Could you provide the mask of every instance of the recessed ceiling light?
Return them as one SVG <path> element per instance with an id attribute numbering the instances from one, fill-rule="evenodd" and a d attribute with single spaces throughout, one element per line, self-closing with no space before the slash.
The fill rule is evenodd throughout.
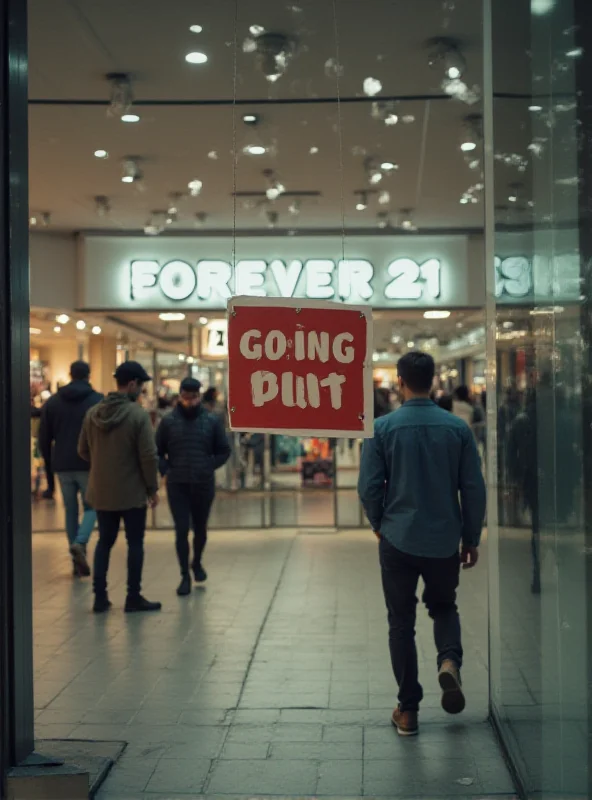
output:
<path id="1" fill-rule="evenodd" d="M 447 310 L 427 310 L 423 315 L 425 319 L 445 319 L 450 318 L 451 312 Z"/>
<path id="2" fill-rule="evenodd" d="M 575 47 L 566 52 L 566 56 L 570 58 L 578 58 L 582 56 L 584 51 L 582 47 Z"/>
<path id="3" fill-rule="evenodd" d="M 452 80 L 456 80 L 460 79 L 461 75 L 461 70 L 456 66 L 450 66 L 446 72 L 448 78 Z"/>
<path id="4" fill-rule="evenodd" d="M 132 183 L 135 181 L 134 180 L 133 176 L 129 175 L 124 175 L 121 179 L 122 182 L 127 183 Z"/>
<path id="5" fill-rule="evenodd" d="M 245 114 L 242 119 L 245 124 L 250 125 L 254 125 L 258 123 L 259 119 L 258 115 L 254 114 Z"/>
<path id="6" fill-rule="evenodd" d="M 183 321 L 185 318 L 185 314 L 180 312 L 167 312 L 159 314 L 159 318 L 161 321 L 168 322 Z"/>
<path id="7" fill-rule="evenodd" d="M 53 331 L 57 334 L 61 333 L 61 326 L 57 325 L 55 327 L 54 325 Z"/>
<path id="8" fill-rule="evenodd" d="M 56 322 L 62 325 L 64 325 L 68 323 L 70 319 L 70 317 L 66 314 L 61 314 L 56 317 Z"/>
<path id="9" fill-rule="evenodd" d="M 386 161 L 381 164 L 381 169 L 384 171 L 389 172 L 398 169 L 398 166 L 392 162 L 391 162 Z"/>
<path id="10" fill-rule="evenodd" d="M 197 34 L 202 32 L 204 28 L 200 25 L 191 25 L 189 29 L 192 32 Z"/>
<path id="11" fill-rule="evenodd" d="M 100 335 L 102 332 L 102 330 L 100 326 L 96 325 L 97 326 L 93 326 L 91 331 L 93 335 Z"/>
<path id="12" fill-rule="evenodd" d="M 76 329 L 80 331 L 85 330 L 86 326 L 86 323 L 82 320 L 80 320 L 76 322 Z"/>
<path id="13" fill-rule="evenodd" d="M 529 105 L 528 110 L 532 112 L 539 112 L 543 110 L 542 106 L 535 104 L 531 104 L 533 105 Z"/>
<path id="14" fill-rule="evenodd" d="M 409 349 L 413 349 L 415 346 L 415 342 L 413 341 L 409 341 L 407 342 L 407 346 Z"/>
<path id="15" fill-rule="evenodd" d="M 476 149 L 477 146 L 475 142 L 469 141 L 467 141 L 462 143 L 460 147 L 461 151 L 466 152 L 470 152 Z"/>
<path id="16" fill-rule="evenodd" d="M 264 155 L 267 151 L 265 147 L 261 145 L 249 145 L 244 148 L 243 152 L 246 154 L 255 156 Z"/>
<path id="17" fill-rule="evenodd" d="M 108 158 L 108 151 L 107 151 L 103 149 L 99 149 L 95 151 L 94 152 L 94 156 L 99 159 L 104 159 Z"/>
<path id="18" fill-rule="evenodd" d="M 206 325 L 208 321 L 207 317 L 203 317 L 203 316 L 199 318 L 199 323 L 202 325 Z"/>
<path id="19" fill-rule="evenodd" d="M 127 123 L 136 123 L 140 121 L 140 116 L 136 114 L 127 113 L 121 116 L 121 121 Z"/>
<path id="20" fill-rule="evenodd" d="M 260 25 L 251 25 L 249 29 L 249 33 L 250 32 L 252 36 L 258 36 L 262 35 L 265 31 L 264 27 Z"/>
<path id="21" fill-rule="evenodd" d="M 34 327 L 30 327 L 29 331 L 30 335 L 39 335 L 42 333 L 41 329 Z"/>
<path id="22" fill-rule="evenodd" d="M 194 64 L 203 64 L 207 62 L 208 58 L 206 54 L 199 52 L 190 52 L 185 56 L 185 60 L 189 63 Z"/>
<path id="23" fill-rule="evenodd" d="M 38 219 L 37 221 L 37 217 L 33 216 L 31 216 L 29 220 L 29 224 L 33 227 L 37 225 Z"/>
<path id="24" fill-rule="evenodd" d="M 538 16 L 548 14 L 555 6 L 556 0 L 531 0 L 531 13 Z"/>

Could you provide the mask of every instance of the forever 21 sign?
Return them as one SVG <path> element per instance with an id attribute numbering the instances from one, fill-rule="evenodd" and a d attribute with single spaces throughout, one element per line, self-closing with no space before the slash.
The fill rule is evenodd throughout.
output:
<path id="1" fill-rule="evenodd" d="M 183 260 L 171 260 L 161 264 L 155 260 L 135 260 L 131 262 L 130 277 L 130 294 L 132 301 L 141 301 L 159 292 L 170 301 L 182 302 L 194 298 L 201 301 L 226 301 L 232 296 L 281 297 L 285 298 L 302 297 L 311 299 L 365 301 L 378 305 L 385 301 L 411 301 L 428 303 L 439 300 L 441 293 L 441 262 L 434 258 L 419 263 L 409 258 L 399 258 L 386 265 L 387 282 L 378 297 L 374 287 L 375 268 L 370 261 L 361 259 L 347 259 L 336 261 L 325 259 L 294 260 L 290 261 L 239 260 L 233 268 L 229 262 L 221 260 L 199 260 L 195 266 Z"/>

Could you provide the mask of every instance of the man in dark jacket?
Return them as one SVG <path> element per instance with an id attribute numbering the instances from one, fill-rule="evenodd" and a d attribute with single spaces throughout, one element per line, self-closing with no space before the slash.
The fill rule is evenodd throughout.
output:
<path id="1" fill-rule="evenodd" d="M 70 370 L 71 382 L 62 388 L 46 402 L 42 410 L 38 441 L 45 464 L 51 464 L 60 484 L 65 507 L 66 531 L 74 566 L 74 576 L 89 576 L 90 571 L 86 556 L 86 548 L 96 521 L 96 513 L 85 500 L 88 481 L 89 464 L 79 457 L 77 449 L 79 436 L 87 410 L 101 401 L 102 395 L 94 391 L 90 383 L 90 366 L 81 360 L 72 364 Z M 79 520 L 79 495 L 83 505 L 83 518 Z"/>
<path id="2" fill-rule="evenodd" d="M 215 493 L 215 470 L 224 465 L 229 458 L 231 450 L 220 418 L 206 410 L 200 403 L 201 382 L 188 377 L 181 384 L 179 403 L 173 412 L 162 420 L 157 432 L 156 439 L 162 474 L 167 476 L 167 492 L 176 532 L 176 546 L 182 579 L 177 591 L 178 596 L 188 595 L 191 591 L 191 584 L 189 568 L 189 528 L 192 521 L 194 533 L 194 550 L 192 567 L 196 583 L 203 583 L 208 577 L 202 565 L 202 556 L 207 542 L 207 524 Z"/>

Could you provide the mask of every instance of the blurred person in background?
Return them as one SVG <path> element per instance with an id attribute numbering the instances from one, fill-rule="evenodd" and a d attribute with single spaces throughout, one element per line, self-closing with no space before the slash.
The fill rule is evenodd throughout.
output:
<path id="1" fill-rule="evenodd" d="M 158 464 L 153 429 L 148 412 L 138 402 L 144 386 L 151 379 L 139 362 L 127 361 L 118 366 L 114 376 L 117 384 L 117 391 L 111 393 L 87 413 L 82 429 L 78 446 L 79 454 L 85 461 L 90 462 L 87 502 L 97 510 L 99 537 L 94 560 L 94 613 L 107 612 L 111 606 L 107 591 L 107 576 L 112 549 L 117 539 L 122 519 L 124 524 L 128 548 L 126 612 L 147 612 L 161 610 L 161 603 L 148 601 L 141 594 L 141 582 L 144 558 L 144 541 L 148 506 L 155 507 L 158 503 Z"/>
<path id="2" fill-rule="evenodd" d="M 175 526 L 176 548 L 181 574 L 181 581 L 177 589 L 178 596 L 188 596 L 191 591 L 189 531 L 192 524 L 194 536 L 191 566 L 196 584 L 202 584 L 208 579 L 202 561 L 207 541 L 207 525 L 215 494 L 215 471 L 226 463 L 231 452 L 223 425 L 219 416 L 208 411 L 201 401 L 201 383 L 195 378 L 186 378 L 181 382 L 179 403 L 172 413 L 164 417 L 156 433 L 156 440 L 161 475 L 166 476 L 168 501 Z"/>
<path id="3" fill-rule="evenodd" d="M 42 407 L 38 438 L 40 450 L 46 464 L 50 464 L 60 483 L 65 509 L 66 529 L 73 566 L 73 576 L 90 576 L 90 570 L 86 556 L 87 545 L 96 522 L 96 513 L 85 500 L 88 483 L 89 464 L 78 456 L 78 442 L 86 412 L 101 401 L 104 396 L 94 390 L 90 383 L 90 367 L 85 361 L 75 361 L 70 368 L 71 382 L 61 388 Z M 83 515 L 80 521 L 80 500 L 83 507 Z"/>

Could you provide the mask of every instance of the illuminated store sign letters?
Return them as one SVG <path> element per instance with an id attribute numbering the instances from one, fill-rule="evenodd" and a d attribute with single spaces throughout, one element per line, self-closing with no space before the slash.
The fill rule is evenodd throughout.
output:
<path id="1" fill-rule="evenodd" d="M 519 298 L 524 297 L 529 294 L 532 288 L 532 269 L 531 262 L 525 257 L 522 256 L 503 258 L 495 257 L 494 262 L 496 274 L 495 291 L 496 297 L 499 298 L 503 295 L 507 295 L 513 298 Z"/>
<path id="2" fill-rule="evenodd" d="M 375 273 L 374 266 L 370 261 L 361 259 L 346 259 L 335 262 L 329 259 L 293 260 L 286 264 L 283 260 L 238 260 L 233 271 L 231 263 L 220 260 L 200 260 L 195 268 L 185 261 L 172 259 L 161 266 L 156 260 L 135 260 L 131 262 L 130 291 L 132 300 L 147 299 L 157 288 L 169 301 L 185 301 L 196 294 L 201 301 L 227 300 L 233 295 L 243 296 L 292 298 L 300 296 L 311 299 L 329 300 L 337 297 L 346 300 L 371 300 L 376 295 L 372 283 Z M 441 293 L 441 262 L 437 259 L 430 259 L 420 264 L 409 258 L 399 258 L 387 264 L 386 270 L 389 280 L 384 290 L 384 299 L 399 301 L 437 300 Z"/>

